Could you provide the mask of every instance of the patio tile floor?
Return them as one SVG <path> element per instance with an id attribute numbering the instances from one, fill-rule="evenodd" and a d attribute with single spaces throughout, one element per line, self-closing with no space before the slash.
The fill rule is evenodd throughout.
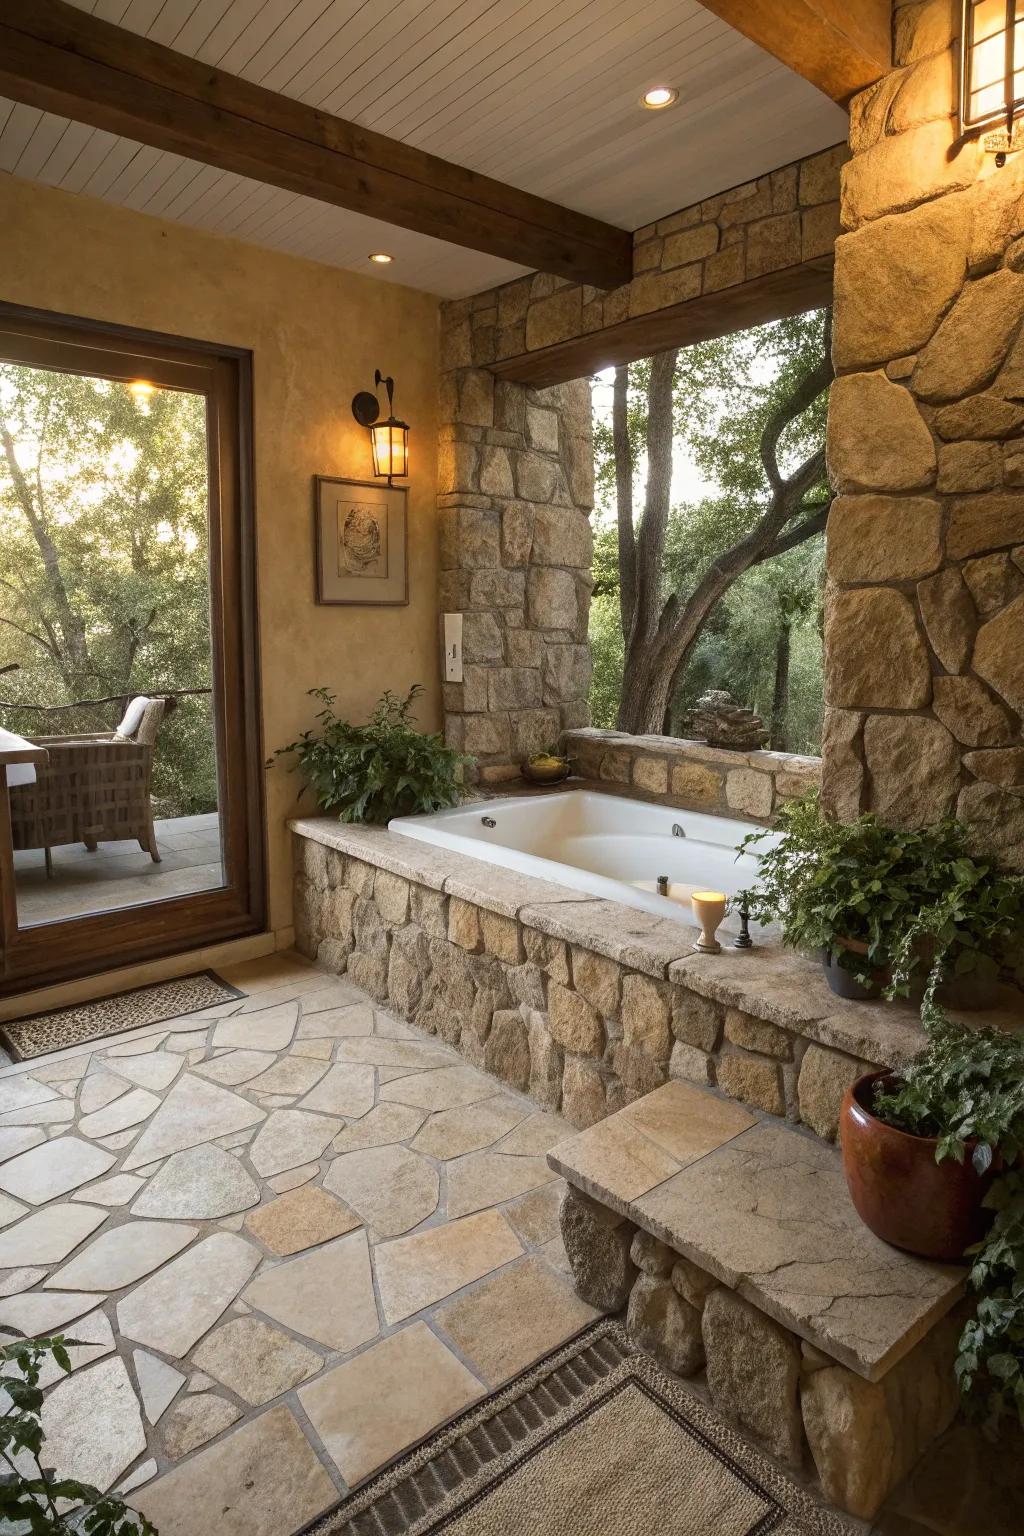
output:
<path id="1" fill-rule="evenodd" d="M 6 1221 L 0 1240 L 0 1321 L 30 1333 L 62 1329 L 79 1340 L 72 1375 L 46 1377 L 47 1463 L 106 1487 L 123 1487 L 166 1536 L 217 1528 L 222 1536 L 292 1536 L 356 1483 L 585 1325 L 595 1314 L 575 1296 L 558 1232 L 557 1209 L 563 1185 L 546 1170 L 544 1152 L 568 1134 L 567 1125 L 379 1008 L 349 983 L 279 955 L 227 973 L 250 996 L 205 1015 L 178 1019 L 0 1071 L 0 1178 Z M 1018 1440 L 994 1452 L 969 1428 L 958 1424 L 918 1466 L 870 1528 L 874 1536 L 1014 1536 L 1024 1522 Z M 82 1122 L 142 1092 L 142 1116 L 121 1130 L 81 1137 Z M 304 1107 L 331 1080 L 328 1096 Z"/>
<path id="2" fill-rule="evenodd" d="M 565 1124 L 378 1008 L 351 985 L 286 957 L 233 971 L 230 979 L 252 995 L 207 1015 L 191 1016 L 10 1068 L 0 1074 L 0 1296 L 0 1322 L 25 1329 L 60 1328 L 83 1341 L 71 1377 L 54 1378 L 46 1399 L 47 1461 L 107 1488 L 132 1484 L 130 1500 L 171 1536 L 214 1527 L 251 1536 L 290 1536 L 378 1466 L 586 1324 L 595 1314 L 577 1298 L 560 1262 L 556 1210 L 561 1184 L 546 1166 L 543 1149 L 569 1132 Z M 520 1281 L 531 1303 L 519 1316 L 514 1303 Z"/>

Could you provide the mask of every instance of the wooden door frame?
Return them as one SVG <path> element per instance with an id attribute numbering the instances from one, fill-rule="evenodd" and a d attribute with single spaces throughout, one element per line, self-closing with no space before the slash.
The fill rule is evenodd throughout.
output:
<path id="1" fill-rule="evenodd" d="M 19 929 L 5 957 L 0 957 L 0 997 L 215 944 L 264 931 L 267 906 L 264 791 L 254 494 L 252 353 L 245 349 L 64 315 L 0 302 L 0 360 L 116 378 L 146 378 L 169 387 L 196 390 L 206 395 L 208 431 L 210 612 L 217 773 L 226 883 L 217 889 Z"/>

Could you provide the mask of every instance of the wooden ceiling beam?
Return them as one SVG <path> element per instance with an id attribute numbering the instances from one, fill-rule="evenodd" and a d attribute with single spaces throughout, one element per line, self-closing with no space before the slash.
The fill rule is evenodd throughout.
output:
<path id="1" fill-rule="evenodd" d="M 246 81 L 97 18 L 59 0 L 0 0 L 0 95 L 168 151 L 458 245 L 601 288 L 618 287 L 632 277 L 632 238 L 628 232 L 505 184 Z"/>
<path id="2" fill-rule="evenodd" d="M 700 0 L 704 6 L 843 106 L 854 94 L 875 82 L 892 68 L 892 0 Z"/>

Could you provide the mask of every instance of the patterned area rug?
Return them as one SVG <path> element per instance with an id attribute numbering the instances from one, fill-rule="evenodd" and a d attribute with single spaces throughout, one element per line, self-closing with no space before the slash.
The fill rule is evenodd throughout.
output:
<path id="1" fill-rule="evenodd" d="M 507 1536 L 524 1531 L 537 1536 L 725 1536 L 848 1536 L 854 1527 L 818 1503 L 721 1422 L 704 1403 L 632 1347 L 620 1324 L 603 1319 L 555 1354 L 442 1429 L 307 1528 L 308 1536 Z"/>
<path id="2" fill-rule="evenodd" d="M 49 1011 L 0 1024 L 0 1037 L 15 1060 L 25 1060 L 135 1028 L 202 1011 L 247 996 L 211 971 L 206 971 L 126 991 L 87 1003 Z"/>

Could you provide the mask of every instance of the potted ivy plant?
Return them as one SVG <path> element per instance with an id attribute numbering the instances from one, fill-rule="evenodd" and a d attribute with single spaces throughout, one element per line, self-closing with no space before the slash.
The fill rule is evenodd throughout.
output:
<path id="1" fill-rule="evenodd" d="M 460 796 L 462 768 L 472 760 L 446 746 L 440 734 L 418 732 L 412 723 L 412 711 L 423 687 L 415 684 L 402 700 L 385 691 L 368 722 L 359 726 L 337 716 L 335 695 L 325 687 L 308 691 L 324 705 L 316 717 L 320 725 L 274 753 L 275 757 L 295 755 L 298 768 L 312 787 L 321 810 L 337 814 L 343 822 L 365 822 L 384 826 L 392 817 L 428 813 L 454 805 Z"/>
<path id="2" fill-rule="evenodd" d="M 1024 1426 L 1024 1175 L 1020 1168 L 1024 1144 L 1024 1036 L 964 1025 L 933 1016 L 927 1021 L 928 1045 L 898 1072 L 867 1074 L 847 1092 L 839 1118 L 844 1169 L 854 1206 L 870 1229 L 885 1241 L 923 1256 L 946 1261 L 973 1258 L 968 1284 L 979 1298 L 976 1311 L 962 1331 L 956 1368 L 961 1389 L 995 1426 L 1006 1412 L 1015 1412 Z"/>

